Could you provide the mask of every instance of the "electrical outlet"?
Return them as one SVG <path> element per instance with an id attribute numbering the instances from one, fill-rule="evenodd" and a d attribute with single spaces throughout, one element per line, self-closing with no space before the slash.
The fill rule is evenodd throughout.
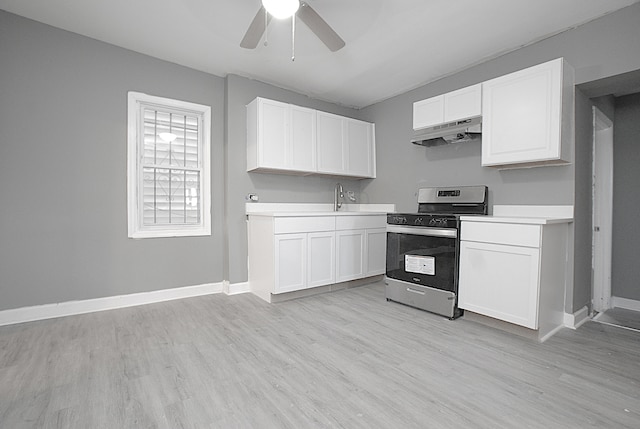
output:
<path id="1" fill-rule="evenodd" d="M 259 198 L 257 194 L 253 194 L 251 193 L 246 195 L 245 200 L 251 202 L 258 202 L 259 200 Z"/>

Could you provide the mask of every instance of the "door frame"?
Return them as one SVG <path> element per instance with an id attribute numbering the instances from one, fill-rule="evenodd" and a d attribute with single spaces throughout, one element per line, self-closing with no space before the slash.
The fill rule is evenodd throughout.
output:
<path id="1" fill-rule="evenodd" d="M 593 311 L 602 312 L 611 308 L 611 283 L 613 188 L 613 122 L 597 107 L 593 106 L 592 163 L 592 298 Z"/>

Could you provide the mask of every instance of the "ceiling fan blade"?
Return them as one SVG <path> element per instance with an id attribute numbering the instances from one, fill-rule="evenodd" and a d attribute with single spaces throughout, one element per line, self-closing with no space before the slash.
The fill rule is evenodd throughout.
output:
<path id="1" fill-rule="evenodd" d="M 324 19 L 320 17 L 314 9 L 305 2 L 301 2 L 300 6 L 296 14 L 327 47 L 333 52 L 337 51 L 346 45 L 344 40 L 328 25 Z"/>
<path id="2" fill-rule="evenodd" d="M 265 22 L 265 10 L 263 6 L 261 6 L 247 30 L 246 34 L 240 43 L 240 47 L 248 49 L 255 49 L 258 43 L 262 37 L 264 33 L 266 28 L 266 24 L 271 21 L 271 16 L 267 14 L 266 23 Z"/>

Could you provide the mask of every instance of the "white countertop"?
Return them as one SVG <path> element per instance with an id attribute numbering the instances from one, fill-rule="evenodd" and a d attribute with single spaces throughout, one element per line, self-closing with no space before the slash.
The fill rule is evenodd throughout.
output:
<path id="1" fill-rule="evenodd" d="M 252 216 L 286 217 L 307 217 L 330 216 L 386 216 L 386 212 L 376 212 L 354 211 L 319 211 L 315 212 L 309 211 L 303 211 L 301 212 L 265 212 L 247 213 L 247 215 Z"/>
<path id="2" fill-rule="evenodd" d="M 344 204 L 342 208 L 338 211 L 333 211 L 333 204 L 303 203 L 246 203 L 246 214 L 253 216 L 288 217 L 338 216 L 384 216 L 395 211 L 395 204 Z"/>
<path id="3" fill-rule="evenodd" d="M 522 205 L 495 205 L 493 209 L 493 215 L 485 216 L 460 216 L 461 221 L 487 222 L 498 223 L 527 224 L 533 224 L 542 225 L 546 224 L 567 223 L 573 222 L 573 206 L 568 205 L 564 206 Z"/>
<path id="4" fill-rule="evenodd" d="M 524 224 L 537 224 L 542 225 L 547 224 L 566 223 L 573 222 L 573 218 L 555 217 L 534 217 L 512 216 L 500 216 L 491 215 L 487 216 L 460 216 L 461 221 L 485 222 L 488 223 L 501 223 Z"/>

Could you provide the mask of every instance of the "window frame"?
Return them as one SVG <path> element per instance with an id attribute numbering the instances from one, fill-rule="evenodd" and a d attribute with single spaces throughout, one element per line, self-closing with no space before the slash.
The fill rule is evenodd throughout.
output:
<path id="1" fill-rule="evenodd" d="M 198 236 L 211 236 L 211 107 L 205 105 L 150 95 L 129 90 L 127 109 L 128 128 L 127 147 L 127 192 L 128 238 L 152 238 Z M 198 165 L 202 173 L 200 180 L 200 223 L 191 225 L 187 224 L 143 225 L 143 200 L 141 196 L 144 183 L 143 172 L 144 119 L 143 112 L 145 107 L 197 116 L 199 124 L 198 143 L 199 150 Z"/>

